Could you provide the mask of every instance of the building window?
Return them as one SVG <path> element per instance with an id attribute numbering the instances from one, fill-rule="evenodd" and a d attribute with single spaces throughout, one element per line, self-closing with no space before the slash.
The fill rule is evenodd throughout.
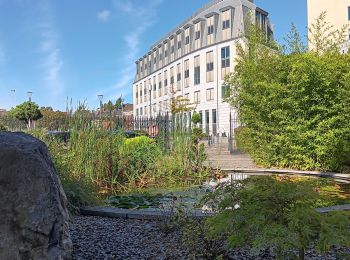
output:
<path id="1" fill-rule="evenodd" d="M 209 122 L 210 124 L 209 118 L 210 120 L 209 115 L 209 110 L 206 110 L 205 113 L 205 131 L 208 135 L 209 133 Z"/>
<path id="2" fill-rule="evenodd" d="M 348 8 L 348 19 L 350 22 L 350 5 Z"/>
<path id="3" fill-rule="evenodd" d="M 221 64 L 222 68 L 225 68 L 230 67 L 230 47 L 225 47 L 221 49 Z"/>
<path id="4" fill-rule="evenodd" d="M 162 95 L 162 83 L 160 80 L 158 83 L 158 94 L 160 98 Z"/>
<path id="5" fill-rule="evenodd" d="M 186 36 L 185 40 L 185 44 L 188 45 L 190 42 L 190 36 Z"/>
<path id="6" fill-rule="evenodd" d="M 189 75 L 190 73 L 188 68 L 186 71 L 185 69 L 184 75 L 185 73 L 184 77 L 186 78 L 189 78 Z"/>
<path id="7" fill-rule="evenodd" d="M 214 78 L 214 70 L 213 51 L 209 52 L 207 52 L 206 57 L 207 61 L 206 62 L 206 74 L 207 82 L 213 82 Z"/>
<path id="8" fill-rule="evenodd" d="M 223 30 L 230 28 L 230 20 L 226 20 L 224 21 L 223 22 Z"/>
<path id="9" fill-rule="evenodd" d="M 171 53 L 174 53 L 175 49 L 174 45 L 172 45 L 171 48 Z"/>
<path id="10" fill-rule="evenodd" d="M 164 57 L 165 55 L 165 59 L 168 55 L 168 50 L 165 50 Z"/>
<path id="11" fill-rule="evenodd" d="M 222 99 L 226 98 L 230 96 L 230 87 L 228 85 L 224 84 L 223 83 L 221 90 L 222 90 L 221 97 L 222 95 Z"/>
<path id="12" fill-rule="evenodd" d="M 211 89 L 207 89 L 206 91 L 206 95 L 207 101 L 211 101 L 214 100 L 214 90 L 212 87 Z"/>
<path id="13" fill-rule="evenodd" d="M 181 81 L 181 73 L 178 73 L 177 76 L 177 80 L 178 82 Z"/>
<path id="14" fill-rule="evenodd" d="M 212 112 L 212 120 L 213 134 L 216 135 L 217 135 L 217 114 L 216 109 L 213 109 Z"/>
<path id="15" fill-rule="evenodd" d="M 214 63 L 212 62 L 208 63 L 207 64 L 207 72 L 210 72 L 214 70 Z"/>
<path id="16" fill-rule="evenodd" d="M 166 88 L 168 85 L 168 75 L 167 71 L 164 71 L 164 87 Z"/>
<path id="17" fill-rule="evenodd" d="M 196 85 L 200 84 L 200 56 L 196 56 L 194 59 L 194 84 Z"/>
<path id="18" fill-rule="evenodd" d="M 196 31 L 195 34 L 195 40 L 201 39 L 200 38 L 200 31 Z"/>
<path id="19" fill-rule="evenodd" d="M 179 50 L 180 48 L 181 50 L 181 42 L 180 40 L 177 44 Z"/>
<path id="20" fill-rule="evenodd" d="M 211 25 L 209 26 L 208 27 L 208 35 L 210 35 L 214 33 L 214 27 L 215 26 Z"/>
<path id="21" fill-rule="evenodd" d="M 200 84 L 200 66 L 196 67 L 194 69 L 194 84 L 196 85 Z"/>
<path id="22" fill-rule="evenodd" d="M 201 103 L 200 102 L 200 91 L 196 91 L 195 93 L 194 91 L 194 102 L 197 104 Z"/>

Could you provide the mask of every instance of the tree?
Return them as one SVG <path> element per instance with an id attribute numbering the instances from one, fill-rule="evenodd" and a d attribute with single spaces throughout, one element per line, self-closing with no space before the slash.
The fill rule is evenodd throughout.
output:
<path id="1" fill-rule="evenodd" d="M 121 98 L 123 97 L 120 97 L 116 100 L 115 105 L 115 109 L 117 110 L 121 110 L 122 108 L 122 104 L 123 106 L 124 99 Z"/>
<path id="2" fill-rule="evenodd" d="M 216 206 L 220 212 L 208 222 L 210 226 L 210 235 L 214 236 L 226 234 L 228 245 L 232 248 L 250 246 L 253 254 L 257 254 L 262 251 L 269 248 L 274 251 L 278 259 L 288 259 L 295 249 L 299 251 L 299 259 L 304 259 L 306 248 L 314 246 L 325 253 L 332 246 L 349 246 L 350 242 L 349 231 L 349 213 L 319 213 L 314 209 L 323 198 L 316 192 L 318 183 L 308 180 L 296 180 L 292 178 L 260 176 L 247 179 L 227 186 L 222 186 L 206 200 Z"/>
<path id="3" fill-rule="evenodd" d="M 68 121 L 67 112 L 55 111 L 50 107 L 41 107 L 40 110 L 43 116 L 42 118 L 37 121 L 36 126 L 40 128 L 45 128 L 49 130 L 63 130 L 68 128 Z"/>
<path id="4" fill-rule="evenodd" d="M 326 53 L 339 53 L 341 45 L 346 41 L 347 30 L 348 26 L 344 25 L 341 29 L 334 29 L 334 26 L 327 22 L 326 18 L 327 16 L 327 12 L 322 12 L 309 29 L 308 27 L 309 34 L 310 50 L 318 55 Z"/>
<path id="5" fill-rule="evenodd" d="M 37 104 L 33 102 L 29 101 L 27 101 L 17 106 L 13 109 L 10 112 L 12 116 L 20 120 L 25 122 L 27 126 L 27 128 L 29 131 L 32 127 L 32 121 L 34 121 L 39 119 L 43 116 Z"/>
<path id="6" fill-rule="evenodd" d="M 243 45 L 238 46 L 238 57 L 233 76 L 227 78 L 225 84 L 230 86 L 232 95 L 227 100 L 230 104 L 238 109 L 240 122 L 245 126 L 237 135 L 239 147 L 251 155 L 257 164 L 267 167 L 292 168 L 307 170 L 338 171 L 343 171 L 350 166 L 350 110 L 349 106 L 350 86 L 349 82 L 350 74 L 350 55 L 342 55 L 334 49 L 339 42 L 329 40 L 329 36 L 322 36 L 323 27 L 322 22 L 318 21 L 318 25 L 311 29 L 318 37 L 318 48 L 304 53 L 298 35 L 293 28 L 290 34 L 290 47 L 288 52 L 277 51 L 266 47 L 260 37 L 249 37 L 247 46 Z"/>

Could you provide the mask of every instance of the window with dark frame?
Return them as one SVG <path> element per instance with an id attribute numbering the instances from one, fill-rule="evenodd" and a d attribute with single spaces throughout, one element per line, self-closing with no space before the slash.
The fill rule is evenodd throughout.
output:
<path id="1" fill-rule="evenodd" d="M 226 20 L 224 21 L 223 22 L 223 30 L 230 28 L 230 20 Z"/>
<path id="2" fill-rule="evenodd" d="M 208 27 L 208 35 L 210 35 L 214 33 L 214 27 L 215 26 L 211 25 L 209 26 Z"/>
<path id="3" fill-rule="evenodd" d="M 181 81 L 181 73 L 178 73 L 177 76 L 177 81 Z"/>
<path id="4" fill-rule="evenodd" d="M 207 72 L 213 71 L 214 69 L 214 63 L 212 62 L 208 63 L 207 64 Z"/>
<path id="5" fill-rule="evenodd" d="M 195 34 L 195 40 L 201 39 L 200 38 L 200 31 L 196 31 Z"/>
<path id="6" fill-rule="evenodd" d="M 178 45 L 178 49 L 181 49 L 182 45 L 181 47 L 181 41 L 180 41 L 176 44 Z"/>
<path id="7" fill-rule="evenodd" d="M 194 84 L 196 85 L 200 84 L 200 66 L 196 66 L 194 69 Z"/>
<path id="8" fill-rule="evenodd" d="M 221 49 L 221 66 L 222 68 L 226 68 L 230 67 L 230 47 L 228 46 Z"/>
<path id="9" fill-rule="evenodd" d="M 190 42 L 190 37 L 188 36 L 187 35 L 185 39 L 185 43 L 187 46 Z"/>

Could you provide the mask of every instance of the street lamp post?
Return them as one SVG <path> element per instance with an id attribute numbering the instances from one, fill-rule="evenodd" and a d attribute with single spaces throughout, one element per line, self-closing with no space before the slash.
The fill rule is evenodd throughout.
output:
<path id="1" fill-rule="evenodd" d="M 103 95 L 99 94 L 101 95 L 98 95 L 98 98 L 100 102 L 100 119 L 102 119 L 102 105 Z"/>
<path id="2" fill-rule="evenodd" d="M 29 91 L 28 90 L 27 94 L 29 102 L 33 101 L 32 100 L 32 96 L 33 92 Z"/>
<path id="3" fill-rule="evenodd" d="M 149 91 L 150 103 L 150 119 L 152 116 L 152 85 L 150 83 L 149 87 Z"/>
<path id="4" fill-rule="evenodd" d="M 12 97 L 13 101 L 12 99 L 13 104 L 13 108 L 16 104 L 16 100 L 15 95 L 16 90 L 14 89 L 11 90 Z"/>

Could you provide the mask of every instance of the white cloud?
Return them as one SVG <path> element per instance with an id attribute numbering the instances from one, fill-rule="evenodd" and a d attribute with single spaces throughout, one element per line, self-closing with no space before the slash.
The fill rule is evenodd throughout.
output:
<path id="1" fill-rule="evenodd" d="M 103 22 L 105 22 L 110 18 L 111 14 L 112 13 L 108 10 L 103 10 L 97 13 L 97 18 Z"/>
<path id="2" fill-rule="evenodd" d="M 134 21 L 136 21 L 139 25 L 134 28 L 130 28 L 130 32 L 123 37 L 125 44 L 127 47 L 125 55 L 121 58 L 121 62 L 124 66 L 125 69 L 120 72 L 119 78 L 112 88 L 108 89 L 106 92 L 110 93 L 112 92 L 114 93 L 109 95 L 109 99 L 114 99 L 118 97 L 122 94 L 124 96 L 132 93 L 132 83 L 135 76 L 135 69 L 136 67 L 135 62 L 140 54 L 140 48 L 141 38 L 148 28 L 154 24 L 156 17 L 157 8 L 164 0 L 151 0 L 147 1 L 145 5 L 136 4 L 131 0 L 115 0 L 114 3 L 117 9 L 125 15 L 130 17 Z"/>
<path id="3" fill-rule="evenodd" d="M 52 11 L 47 1 L 46 4 L 40 6 L 42 14 L 41 22 L 39 24 L 39 30 L 41 39 L 40 44 L 40 50 L 44 57 L 41 65 L 43 69 L 44 74 L 42 80 L 45 86 L 50 92 L 52 98 L 56 99 L 62 94 L 64 90 L 64 86 L 61 77 L 61 73 L 64 63 L 59 46 L 59 36 L 56 29 L 54 25 L 54 18 L 52 14 Z"/>

